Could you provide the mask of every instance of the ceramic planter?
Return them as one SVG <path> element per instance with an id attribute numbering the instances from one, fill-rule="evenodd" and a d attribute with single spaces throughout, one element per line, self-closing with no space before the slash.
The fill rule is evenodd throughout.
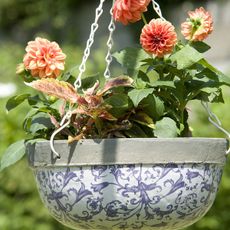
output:
<path id="1" fill-rule="evenodd" d="M 49 141 L 41 142 L 29 147 L 29 163 L 34 172 L 41 198 L 53 217 L 68 227 L 75 229 L 143 229 L 165 229 L 170 230 L 183 228 L 199 220 L 209 209 L 214 201 L 222 173 L 226 158 L 225 154 L 228 142 L 224 139 L 204 138 L 191 138 L 157 139 L 148 138 L 144 139 L 117 139 L 95 140 L 83 140 L 68 146 L 65 141 L 55 141 L 55 147 L 59 152 L 62 158 L 58 159 L 50 150 Z"/>

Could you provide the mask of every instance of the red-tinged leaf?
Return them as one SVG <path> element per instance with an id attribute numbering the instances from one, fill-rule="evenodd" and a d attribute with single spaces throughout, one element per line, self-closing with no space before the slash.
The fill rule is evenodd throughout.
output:
<path id="1" fill-rule="evenodd" d="M 102 106 L 95 108 L 89 108 L 82 106 L 78 106 L 73 112 L 73 114 L 81 114 L 89 116 L 93 118 L 94 119 L 98 118 L 98 117 L 102 118 L 106 120 L 109 120 L 114 121 L 118 119 L 116 118 L 111 114 L 107 111 L 108 108 L 104 106 Z"/>
<path id="2" fill-rule="evenodd" d="M 59 112 L 62 118 L 65 114 L 66 101 L 64 101 L 60 106 L 59 108 Z"/>
<path id="3" fill-rule="evenodd" d="M 57 129 L 58 127 L 59 129 L 60 125 L 59 123 L 53 115 L 49 114 L 51 122 Z"/>
<path id="4" fill-rule="evenodd" d="M 88 102 L 86 101 L 85 97 L 79 96 L 77 101 L 78 105 L 83 106 L 88 106 Z"/>
<path id="5" fill-rule="evenodd" d="M 113 115 L 106 111 L 101 111 L 98 113 L 98 117 L 99 117 L 106 120 L 115 121 L 118 119 L 113 116 Z"/>
<path id="6" fill-rule="evenodd" d="M 94 95 L 99 86 L 99 81 L 97 80 L 95 84 L 90 88 L 89 88 L 85 91 L 84 92 L 85 95 Z"/>
<path id="7" fill-rule="evenodd" d="M 121 76 L 114 78 L 106 82 L 104 88 L 102 90 L 98 91 L 97 96 L 102 95 L 106 92 L 112 88 L 122 86 L 127 87 L 131 87 L 133 82 L 133 79 L 127 76 Z"/>
<path id="8" fill-rule="evenodd" d="M 85 99 L 88 103 L 88 107 L 90 108 L 97 107 L 102 104 L 103 101 L 101 96 L 93 95 L 91 96 L 86 96 Z"/>
<path id="9" fill-rule="evenodd" d="M 63 100 L 68 101 L 72 103 L 76 103 L 78 99 L 79 96 L 77 94 L 73 86 L 70 84 L 64 81 L 60 81 L 56 79 L 49 78 L 45 78 L 43 79 L 34 81 L 30 83 L 25 83 L 29 86 L 37 90 L 49 95 L 54 96 L 58 98 L 65 99 Z"/>

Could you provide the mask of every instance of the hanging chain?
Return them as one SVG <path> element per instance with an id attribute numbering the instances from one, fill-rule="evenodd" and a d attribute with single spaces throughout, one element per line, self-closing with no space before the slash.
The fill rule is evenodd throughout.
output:
<path id="1" fill-rule="evenodd" d="M 209 116 L 208 119 L 213 125 L 221 131 L 227 136 L 228 140 L 230 140 L 230 133 L 222 127 L 222 125 L 219 119 L 211 110 L 207 102 L 201 101 L 202 106 L 204 107 Z M 226 152 L 226 154 L 229 154 L 230 152 L 230 147 Z"/>
<path id="2" fill-rule="evenodd" d="M 114 42 L 113 41 L 113 34 L 116 28 L 115 25 L 113 15 L 113 10 L 114 0 L 112 2 L 112 6 L 110 11 L 111 19 L 110 23 L 108 27 L 108 29 L 110 33 L 109 32 L 109 37 L 107 43 L 108 50 L 105 60 L 107 64 L 106 67 L 104 74 L 104 76 L 107 80 L 108 77 L 109 79 L 111 75 L 110 70 L 110 66 L 113 59 L 112 55 L 111 53 Z"/>
<path id="3" fill-rule="evenodd" d="M 81 65 L 80 64 L 79 71 L 80 71 L 78 76 L 74 84 L 76 90 L 77 89 L 81 87 L 81 78 L 83 73 L 85 72 L 86 68 L 86 61 L 87 61 L 91 51 L 91 46 L 93 45 L 94 41 L 95 34 L 99 26 L 98 23 L 99 18 L 100 18 L 103 12 L 103 3 L 106 1 L 104 0 L 100 0 L 100 3 L 96 10 L 96 13 L 94 22 L 91 26 L 91 29 L 89 38 L 87 41 L 86 47 L 84 53 L 84 54 Z"/>
<path id="4" fill-rule="evenodd" d="M 162 15 L 162 14 L 159 4 L 154 0 L 152 0 L 152 2 L 153 8 L 158 15 L 162 20 L 166 20 Z"/>
<path id="5" fill-rule="evenodd" d="M 82 82 L 81 81 L 82 74 L 85 72 L 86 68 L 86 63 L 91 52 L 91 48 L 94 42 L 95 33 L 99 27 L 98 21 L 101 16 L 103 12 L 103 5 L 105 1 L 106 0 L 100 0 L 100 3 L 96 10 L 94 23 L 91 25 L 91 29 L 89 38 L 87 41 L 86 46 L 81 64 L 79 67 L 79 74 L 74 84 L 76 90 L 81 87 Z M 104 73 L 104 78 L 109 78 L 111 74 L 109 69 L 112 61 L 112 56 L 111 52 L 113 45 L 113 39 L 112 37 L 115 30 L 115 25 L 113 17 L 113 5 L 110 11 L 111 19 L 110 23 L 108 27 L 109 32 L 109 37 L 107 43 L 108 50 L 107 55 L 105 59 L 106 63 L 106 69 Z M 59 158 L 60 158 L 60 154 L 55 150 L 54 145 L 54 140 L 55 136 L 70 124 L 71 119 L 72 115 L 72 111 L 70 109 L 63 118 L 58 129 L 53 132 L 50 139 L 50 146 L 53 153 Z M 114 0 L 113 1 L 114 5 Z"/>

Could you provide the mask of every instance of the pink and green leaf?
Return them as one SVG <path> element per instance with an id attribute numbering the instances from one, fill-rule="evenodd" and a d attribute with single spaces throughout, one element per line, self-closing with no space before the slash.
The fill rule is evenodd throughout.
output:
<path id="1" fill-rule="evenodd" d="M 49 95 L 54 96 L 58 98 L 65 99 L 63 100 L 68 101 L 71 103 L 76 103 L 79 97 L 74 88 L 72 85 L 64 81 L 60 81 L 56 79 L 49 78 L 45 78 L 43 79 L 34 81 L 30 83 L 27 83 L 25 84 L 37 90 Z"/>
<path id="2" fill-rule="evenodd" d="M 113 88 L 122 86 L 125 87 L 132 87 L 133 79 L 127 76 L 120 76 L 115 78 L 114 78 L 106 82 L 104 88 L 102 90 L 98 91 L 97 95 L 102 95 L 109 90 Z"/>

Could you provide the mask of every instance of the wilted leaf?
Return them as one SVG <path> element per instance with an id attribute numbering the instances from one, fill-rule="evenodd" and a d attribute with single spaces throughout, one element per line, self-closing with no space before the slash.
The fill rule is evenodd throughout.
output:
<path id="1" fill-rule="evenodd" d="M 163 119 L 157 122 L 156 123 L 154 133 L 156 137 L 161 138 L 170 138 L 177 137 L 177 133 L 178 129 L 175 121 L 168 117 L 164 117 Z"/>
<path id="2" fill-rule="evenodd" d="M 134 89 L 129 92 L 128 95 L 132 101 L 135 107 L 137 107 L 141 101 L 149 95 L 153 93 L 154 89 L 152 88 L 149 88 L 145 89 Z"/>
<path id="3" fill-rule="evenodd" d="M 97 95 L 103 95 L 104 93 L 112 88 L 117 87 L 123 86 L 124 87 L 131 87 L 133 82 L 133 79 L 127 76 L 118 76 L 120 77 L 113 78 L 110 80 L 108 80 L 105 84 L 103 89 L 99 91 L 98 91 Z"/>
<path id="4" fill-rule="evenodd" d="M 30 86 L 35 89 L 49 95 L 59 98 L 63 99 L 72 103 L 76 103 L 78 99 L 78 96 L 73 86 L 67 82 L 57 80 L 57 79 L 48 78 L 44 78 L 44 79 L 34 81 L 30 83 L 25 83 L 29 86 Z"/>
<path id="5" fill-rule="evenodd" d="M 15 163 L 21 159 L 24 155 L 26 151 L 25 152 L 25 147 L 24 140 L 21 140 L 14 143 L 7 148 L 3 156 L 2 157 L 1 161 L 0 170 L 1 171 L 5 168 Z"/>
<path id="6" fill-rule="evenodd" d="M 17 95 L 12 97 L 7 101 L 6 106 L 6 110 L 9 111 L 13 109 L 19 105 L 27 99 L 29 98 L 30 94 L 19 94 L 21 95 Z"/>

